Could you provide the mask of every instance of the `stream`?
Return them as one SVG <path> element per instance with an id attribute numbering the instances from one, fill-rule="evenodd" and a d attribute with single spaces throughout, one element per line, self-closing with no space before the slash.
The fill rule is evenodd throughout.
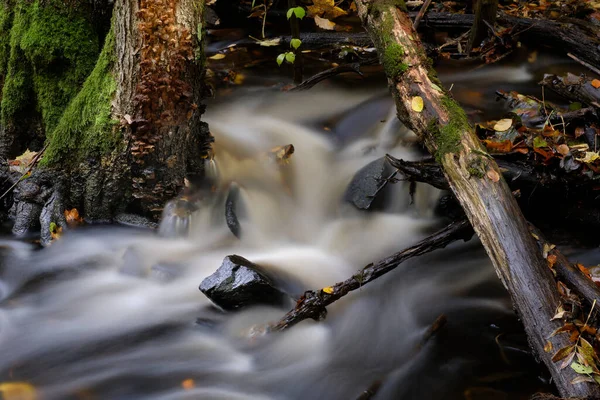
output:
<path id="1" fill-rule="evenodd" d="M 401 265 L 397 270 L 336 302 L 323 322 L 305 321 L 282 334 L 252 335 L 254 328 L 279 319 L 288 309 L 262 306 L 233 313 L 220 313 L 198 289 L 200 282 L 219 268 L 225 255 L 238 254 L 256 263 L 299 291 L 321 288 L 346 279 L 362 267 L 413 244 L 442 225 L 432 211 L 441 192 L 419 184 L 412 203 L 405 181 L 388 186 L 382 193 L 383 202 L 373 211 L 359 211 L 342 200 L 348 183 L 360 168 L 388 153 L 398 158 L 416 160 L 423 156 L 414 144 L 414 135 L 397 121 L 383 78 L 375 84 L 353 86 L 325 82 L 306 92 L 283 93 L 258 86 L 242 86 L 224 99 L 211 102 L 205 117 L 215 138 L 214 156 L 208 171 L 218 182 L 218 192 L 226 194 L 233 188 L 239 192 L 237 203 L 242 239 L 235 238 L 225 222 L 224 195 L 203 195 L 198 210 L 183 224 L 190 232 L 185 238 L 174 235 L 182 225 L 174 216 L 164 219 L 160 235 L 150 230 L 116 226 L 83 228 L 69 232 L 44 250 L 7 237 L 2 242 L 0 277 L 0 381 L 27 382 L 35 387 L 41 399 L 180 400 L 355 399 L 376 382 L 382 383 L 374 399 L 524 399 L 537 390 L 551 390 L 546 372 L 535 362 L 508 297 L 478 241 L 461 242 Z M 475 119 L 491 118 L 504 112 L 492 95 L 497 88 L 539 95 L 537 66 L 513 60 L 511 64 L 482 68 L 473 75 L 454 65 L 440 68 L 440 76 L 465 106 L 484 110 Z M 292 143 L 295 150 L 288 163 L 271 162 L 269 150 Z M 421 343 L 426 330 L 443 313 L 448 323 L 429 341 Z M 553 63 L 539 56 L 544 67 Z M 480 100 L 469 93 L 475 86 Z"/>

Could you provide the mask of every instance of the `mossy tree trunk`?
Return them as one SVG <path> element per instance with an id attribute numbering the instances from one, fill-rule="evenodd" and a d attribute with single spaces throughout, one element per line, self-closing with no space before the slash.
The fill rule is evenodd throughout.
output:
<path id="1" fill-rule="evenodd" d="M 20 183 L 15 192 L 15 202 L 35 202 L 43 208 L 51 208 L 56 223 L 64 223 L 58 210 L 67 207 L 77 207 L 90 220 L 110 221 L 117 213 L 131 212 L 157 218 L 164 203 L 178 193 L 185 176 L 202 173 L 203 157 L 211 143 L 207 127 L 200 119 L 204 63 L 202 47 L 202 20 L 203 2 L 199 0 L 126 0 L 85 2 L 73 0 L 0 0 L 0 84 L 1 88 L 0 157 L 13 158 L 27 149 L 40 150 L 45 143 L 47 147 L 40 165 L 28 180 L 30 187 L 24 191 Z"/>
<path id="2" fill-rule="evenodd" d="M 523 322 L 532 347 L 548 367 L 562 396 L 589 396 L 596 398 L 599 392 L 596 384 L 571 384 L 576 375 L 570 368 L 562 370 L 551 359 L 553 352 L 544 351 L 547 342 L 551 341 L 554 351 L 570 344 L 569 339 L 559 335 L 551 337 L 553 331 L 561 325 L 558 321 L 551 321 L 560 300 L 550 268 L 537 247 L 521 212 L 495 161 L 484 150 L 464 112 L 449 96 L 431 69 L 420 41 L 407 14 L 403 0 L 355 0 L 357 9 L 362 22 L 375 44 L 387 74 L 389 86 L 394 96 L 399 118 L 419 135 L 442 167 L 451 189 L 459 201 L 492 261 L 499 277 L 509 292 Z"/>

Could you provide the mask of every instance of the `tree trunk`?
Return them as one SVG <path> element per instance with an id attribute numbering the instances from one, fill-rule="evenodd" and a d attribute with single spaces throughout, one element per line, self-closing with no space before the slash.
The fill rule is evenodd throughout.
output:
<path id="1" fill-rule="evenodd" d="M 14 211 L 33 208 L 32 212 L 17 216 L 17 233 L 37 228 L 40 211 L 42 215 L 42 236 L 47 235 L 50 222 L 65 225 L 62 209 L 76 207 L 91 221 L 111 221 L 118 213 L 131 212 L 157 219 L 163 205 L 183 187 L 184 177 L 202 173 L 204 156 L 211 142 L 207 126 L 200 121 L 204 63 L 202 44 L 202 2 L 193 0 L 116 0 L 112 10 L 112 20 L 108 21 L 110 2 L 102 0 L 75 6 L 65 4 L 64 0 L 0 0 L 0 32 L 9 35 L 0 35 L 0 84 L 2 88 L 0 131 L 0 156 L 14 158 L 27 148 L 40 150 L 45 135 L 47 148 L 39 166 L 27 180 L 16 187 Z M 24 131 L 38 133 L 38 142 L 23 135 Z"/>
<path id="2" fill-rule="evenodd" d="M 424 50 L 407 14 L 397 8 L 404 6 L 403 2 L 386 0 L 355 0 L 360 18 L 375 44 L 388 77 L 388 83 L 395 99 L 399 118 L 421 137 L 429 150 L 442 166 L 451 188 L 462 206 L 492 261 L 499 277 L 508 290 L 524 324 L 531 345 L 549 369 L 560 392 L 566 396 L 597 394 L 597 387 L 587 384 L 570 384 L 577 374 L 568 369 L 560 370 L 551 360 L 552 355 L 543 350 L 549 339 L 556 350 L 568 345 L 568 339 L 557 336 L 550 338 L 552 331 L 560 326 L 558 322 L 550 321 L 560 300 L 546 261 L 539 252 L 518 206 L 492 157 L 486 153 L 462 110 L 442 88 L 433 71 L 429 69 Z"/>
<path id="3" fill-rule="evenodd" d="M 498 7 L 498 0 L 478 0 L 475 9 L 475 18 L 469 38 L 466 53 L 469 54 L 474 47 L 479 47 L 482 40 L 488 36 L 488 26 L 486 22 L 493 27 L 496 20 L 496 15 Z"/>

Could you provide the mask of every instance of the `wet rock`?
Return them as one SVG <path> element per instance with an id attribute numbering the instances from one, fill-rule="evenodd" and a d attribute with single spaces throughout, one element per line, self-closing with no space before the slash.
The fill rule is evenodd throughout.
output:
<path id="1" fill-rule="evenodd" d="M 228 227 L 235 237 L 240 238 L 241 234 L 241 228 L 237 213 L 238 209 L 239 197 L 239 188 L 236 184 L 232 184 L 231 188 L 226 199 L 225 208 L 225 215 L 226 223 Z"/>
<path id="2" fill-rule="evenodd" d="M 140 228 L 152 229 L 153 230 L 158 228 L 158 224 L 152 221 L 148 218 L 134 214 L 122 213 L 115 216 L 114 220 L 115 222 L 123 225 L 135 227 Z"/>
<path id="3" fill-rule="evenodd" d="M 58 191 L 53 192 L 48 200 L 42 208 L 39 220 L 41 228 L 40 233 L 40 241 L 43 246 L 47 246 L 52 240 L 50 229 L 51 224 L 54 223 L 66 230 L 67 225 L 64 213 L 65 208 L 61 197 Z"/>
<path id="4" fill-rule="evenodd" d="M 14 203 L 14 210 L 15 220 L 12 231 L 15 236 L 21 237 L 27 234 L 35 231 L 40 228 L 40 222 L 39 218 L 42 211 L 42 206 L 38 204 L 21 201 Z"/>
<path id="5" fill-rule="evenodd" d="M 234 310 L 254 305 L 262 304 L 279 306 L 285 304 L 288 296 L 274 286 L 274 282 L 262 271 L 261 267 L 240 256 L 230 255 L 225 258 L 220 268 L 214 273 L 202 281 L 200 289 L 214 304 L 225 310 Z"/>
<path id="6" fill-rule="evenodd" d="M 348 186 L 344 195 L 344 200 L 349 203 L 360 209 L 369 209 L 375 206 L 379 196 L 375 196 L 376 192 L 388 176 L 392 173 L 393 169 L 386 160 L 385 157 L 383 157 L 373 161 L 362 168 L 356 173 Z"/>

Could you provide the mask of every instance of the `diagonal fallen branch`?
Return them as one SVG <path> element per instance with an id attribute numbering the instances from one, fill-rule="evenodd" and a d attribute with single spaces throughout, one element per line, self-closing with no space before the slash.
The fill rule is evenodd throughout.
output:
<path id="1" fill-rule="evenodd" d="M 322 320 L 326 315 L 326 307 L 351 292 L 360 288 L 366 284 L 391 271 L 410 258 L 416 257 L 437 249 L 445 247 L 449 244 L 460 239 L 467 240 L 472 236 L 473 231 L 467 220 L 461 220 L 450 224 L 446 227 L 422 240 L 415 245 L 379 261 L 368 265 L 347 280 L 317 291 L 307 291 L 298 301 L 294 309 L 289 312 L 277 323 L 269 327 L 273 331 L 282 331 L 306 319 Z"/>

